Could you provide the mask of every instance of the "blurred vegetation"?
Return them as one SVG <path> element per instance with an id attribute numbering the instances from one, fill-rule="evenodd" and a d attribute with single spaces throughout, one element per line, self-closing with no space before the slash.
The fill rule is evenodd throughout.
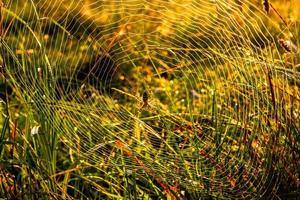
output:
<path id="1" fill-rule="evenodd" d="M 300 195 L 300 89 L 300 38 L 300 5 L 298 0 L 279 0 L 267 1 L 269 8 L 260 1 L 204 1 L 182 0 L 164 1 L 160 0 L 100 1 L 85 0 L 81 1 L 27 0 L 23 1 L 4 1 L 1 10 L 1 18 L 0 135 L 0 197 L 10 199 L 226 199 L 297 199 Z"/>

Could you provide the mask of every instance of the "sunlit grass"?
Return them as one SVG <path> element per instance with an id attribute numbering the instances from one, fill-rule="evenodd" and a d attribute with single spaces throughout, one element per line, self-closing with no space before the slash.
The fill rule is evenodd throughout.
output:
<path id="1" fill-rule="evenodd" d="M 273 5 L 278 13 L 272 9 L 268 17 L 264 15 L 262 4 L 257 4 L 255 9 L 246 4 L 241 7 L 250 16 L 240 16 L 240 9 L 232 10 L 229 5 L 220 0 L 220 11 L 209 2 L 202 5 L 185 3 L 184 9 L 181 1 L 161 4 L 157 1 L 152 1 L 152 10 L 137 1 L 123 2 L 103 2 L 103 7 L 91 4 L 91 1 L 84 1 L 82 5 L 77 3 L 44 1 L 36 4 L 29 0 L 22 8 L 19 1 L 10 7 L 2 9 L 5 37 L 1 40 L 2 50 L 1 63 L 6 67 L 5 76 L 7 83 L 1 82 L 1 87 L 13 88 L 11 93 L 1 89 L 1 96 L 8 96 L 1 102 L 0 163 L 0 196 L 5 198 L 94 199 L 157 199 L 255 198 L 280 198 L 299 193 L 299 119 L 300 108 L 299 73 L 299 15 L 295 1 L 286 5 L 275 1 Z M 296 48 L 296 52 L 288 52 L 278 40 L 292 41 Z M 99 72 L 93 68 L 96 61 L 108 67 L 112 63 L 117 66 Z M 39 19 L 39 15 L 44 16 L 43 12 L 52 7 L 60 9 Z M 142 96 L 145 91 L 150 95 L 145 107 Z M 259 22 L 254 26 L 256 17 L 261 17 L 268 29 Z M 247 26 L 252 27 L 246 32 L 238 33 L 239 27 L 245 31 Z M 195 22 L 203 16 L 201 27 Z M 30 11 L 40 8 L 40 13 Z M 240 41 L 239 46 L 231 41 Z M 282 18 L 290 24 L 288 28 Z M 229 26 L 221 26 L 226 21 Z M 92 78 L 99 76 L 100 81 Z"/>

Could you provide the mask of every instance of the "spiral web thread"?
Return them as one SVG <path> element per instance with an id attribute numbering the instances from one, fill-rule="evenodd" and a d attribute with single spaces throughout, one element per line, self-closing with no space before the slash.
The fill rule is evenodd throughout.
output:
<path id="1" fill-rule="evenodd" d="M 275 79 L 283 87 L 292 88 L 293 72 L 289 69 L 284 71 L 283 63 L 277 48 L 278 44 L 265 26 L 263 21 L 266 17 L 261 7 L 248 1 L 200 1 L 196 0 L 184 1 L 143 0 L 117 1 L 67 1 L 49 0 L 47 1 L 16 1 L 6 2 L 4 11 L 5 25 L 11 27 L 2 44 L 3 54 L 8 74 L 37 112 L 43 114 L 53 127 L 61 136 L 69 147 L 80 150 L 79 154 L 85 159 L 93 160 L 104 171 L 111 170 L 115 172 L 117 167 L 125 167 L 129 174 L 134 173 L 143 177 L 146 173 L 162 186 L 182 187 L 196 192 L 205 190 L 212 195 L 222 193 L 223 197 L 234 198 L 260 196 L 277 187 L 278 180 L 272 166 L 267 165 L 271 152 L 281 136 L 277 126 L 265 126 L 264 122 L 269 120 L 271 124 L 279 121 L 285 128 L 287 124 L 284 117 L 285 105 L 292 99 L 288 93 L 280 97 L 284 100 L 272 104 L 272 97 L 269 87 Z M 144 91 L 149 92 L 149 105 L 144 107 L 141 96 Z M 275 88 L 275 98 L 279 98 L 280 90 Z"/>

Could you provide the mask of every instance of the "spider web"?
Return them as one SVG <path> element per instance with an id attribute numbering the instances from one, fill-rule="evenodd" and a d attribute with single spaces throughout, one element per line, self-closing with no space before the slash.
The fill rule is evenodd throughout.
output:
<path id="1" fill-rule="evenodd" d="M 207 1 L 191 0 L 183 1 L 177 0 L 165 1 L 161 0 L 61 1 L 56 0 L 40 1 L 22 1 L 8 1 L 3 9 L 4 26 L 10 28 L 2 42 L 3 57 L 8 74 L 34 109 L 46 119 L 61 136 L 67 145 L 75 150 L 79 147 L 82 158 L 91 160 L 106 170 L 116 171 L 116 167 L 125 167 L 129 174 L 134 173 L 143 177 L 146 173 L 162 186 L 179 186 L 195 192 L 204 191 L 211 195 L 223 194 L 222 198 L 261 197 L 268 191 L 276 190 L 279 181 L 272 165 L 268 165 L 272 149 L 276 146 L 280 137 L 279 127 L 266 126 L 264 122 L 281 124 L 280 128 L 289 126 L 284 117 L 286 103 L 291 100 L 287 93 L 274 105 L 271 98 L 279 98 L 279 89 L 275 89 L 275 97 L 270 89 L 273 80 L 277 80 L 284 87 L 292 87 L 293 74 L 292 70 L 284 71 L 284 62 L 277 48 L 278 44 L 265 26 L 266 17 L 261 6 L 250 1 L 229 1 L 225 0 Z M 149 91 L 149 106 L 141 109 L 143 91 Z"/>

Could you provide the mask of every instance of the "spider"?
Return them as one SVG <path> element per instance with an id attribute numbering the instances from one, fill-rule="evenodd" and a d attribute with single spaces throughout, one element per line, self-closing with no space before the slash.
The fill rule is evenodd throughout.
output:
<path id="1" fill-rule="evenodd" d="M 144 91 L 142 97 L 143 104 L 142 107 L 143 108 L 147 107 L 149 105 L 148 101 L 149 97 L 149 95 L 147 91 Z"/>
<path id="2" fill-rule="evenodd" d="M 140 109 L 139 110 L 145 109 L 146 108 L 150 108 L 151 110 L 155 110 L 153 106 L 149 101 L 149 97 L 150 97 L 149 93 L 146 91 L 144 91 L 141 98 L 142 98 L 142 105 Z"/>

